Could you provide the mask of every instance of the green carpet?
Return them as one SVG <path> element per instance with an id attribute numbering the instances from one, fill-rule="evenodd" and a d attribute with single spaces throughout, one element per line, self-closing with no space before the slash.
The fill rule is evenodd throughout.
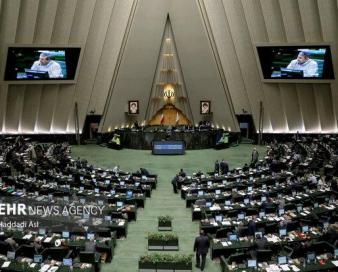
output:
<path id="1" fill-rule="evenodd" d="M 173 231 L 179 235 L 179 242 L 180 252 L 185 253 L 193 253 L 193 246 L 194 238 L 198 235 L 199 227 L 199 221 L 191 221 L 191 210 L 185 207 L 185 201 L 180 198 L 179 194 L 175 195 L 172 190 L 171 181 L 172 178 L 182 167 L 188 175 L 201 169 L 204 172 L 213 170 L 215 159 L 224 159 L 229 163 L 230 169 L 241 166 L 245 163 L 247 163 L 251 160 L 252 145 L 242 145 L 223 150 L 211 150 L 213 149 L 201 150 L 187 151 L 185 155 L 169 156 L 153 156 L 150 151 L 143 151 L 126 149 L 118 151 L 105 148 L 95 145 L 85 145 L 83 146 L 72 146 L 72 153 L 74 158 L 78 157 L 87 159 L 89 163 L 102 168 L 111 168 L 117 164 L 125 171 L 135 171 L 141 167 L 148 169 L 150 172 L 158 175 L 158 185 L 157 189 L 153 191 L 151 198 L 147 199 L 144 209 L 138 209 L 138 214 L 137 221 L 129 224 L 127 239 L 119 240 L 115 249 L 115 254 L 112 263 L 102 265 L 102 272 L 133 272 L 138 271 L 138 259 L 140 255 L 147 254 L 147 233 L 157 231 L 157 217 L 161 215 L 169 215 L 173 217 Z M 218 261 L 211 261 L 208 256 L 205 271 L 210 272 L 220 271 L 220 266 Z M 266 147 L 257 147 L 261 157 L 265 156 Z M 194 271 L 201 271 L 194 267 Z"/>

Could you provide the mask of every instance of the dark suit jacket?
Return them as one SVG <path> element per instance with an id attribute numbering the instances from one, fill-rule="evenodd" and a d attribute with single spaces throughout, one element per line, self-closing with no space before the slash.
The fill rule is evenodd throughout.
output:
<path id="1" fill-rule="evenodd" d="M 220 168 L 219 162 L 217 162 L 215 163 L 214 172 L 218 173 L 219 171 L 219 166 Z"/>
<path id="2" fill-rule="evenodd" d="M 253 151 L 252 154 L 252 158 L 251 162 L 254 163 L 258 162 L 259 154 L 257 150 L 255 151 Z"/>
<path id="3" fill-rule="evenodd" d="M 268 242 L 266 237 L 262 237 L 262 238 L 256 240 L 256 248 L 259 249 L 266 249 Z"/>
<path id="4" fill-rule="evenodd" d="M 208 237 L 203 235 L 199 235 L 201 236 L 196 237 L 194 245 L 194 251 L 198 252 L 196 253 L 199 254 L 207 254 L 210 244 Z"/>
<path id="5" fill-rule="evenodd" d="M 255 221 L 251 220 L 250 220 L 248 224 L 249 233 L 251 236 L 255 236 L 254 235 L 256 231 L 256 225 Z"/>
<path id="6" fill-rule="evenodd" d="M 95 252 L 95 247 L 96 249 L 95 242 L 93 241 L 86 241 L 85 244 L 85 251 L 88 252 Z"/>
<path id="7" fill-rule="evenodd" d="M 145 175 L 146 176 L 150 175 L 149 171 L 148 170 L 144 168 L 140 168 L 141 175 Z"/>
<path id="8" fill-rule="evenodd" d="M 227 174 L 229 171 L 229 166 L 226 162 L 222 161 L 220 163 L 220 169 L 222 174 Z"/>

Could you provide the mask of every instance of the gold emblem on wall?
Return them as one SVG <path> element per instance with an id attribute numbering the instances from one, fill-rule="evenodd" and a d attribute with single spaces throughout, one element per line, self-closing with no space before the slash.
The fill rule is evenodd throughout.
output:
<path id="1" fill-rule="evenodd" d="M 171 84 L 166 84 L 168 85 L 165 85 L 163 94 L 164 98 L 167 103 L 172 103 L 175 97 L 175 93 L 174 88 Z"/>

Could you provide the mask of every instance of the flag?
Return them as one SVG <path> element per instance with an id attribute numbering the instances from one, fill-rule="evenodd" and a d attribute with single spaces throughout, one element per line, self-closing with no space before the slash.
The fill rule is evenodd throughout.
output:
<path id="1" fill-rule="evenodd" d="M 178 112 L 177 111 L 176 118 L 176 120 L 175 121 L 177 125 L 180 119 L 180 116 Z"/>
<path id="2" fill-rule="evenodd" d="M 162 112 L 160 122 L 161 126 L 164 122 L 164 114 Z"/>

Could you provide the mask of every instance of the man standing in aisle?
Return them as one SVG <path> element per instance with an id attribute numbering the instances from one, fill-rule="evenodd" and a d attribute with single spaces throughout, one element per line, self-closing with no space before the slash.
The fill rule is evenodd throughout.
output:
<path id="1" fill-rule="evenodd" d="M 249 166 L 254 167 L 255 167 L 258 161 L 259 155 L 259 154 L 256 148 L 254 148 L 252 152 L 251 165 Z"/>
<path id="2" fill-rule="evenodd" d="M 171 182 L 172 182 L 173 190 L 176 195 L 178 193 L 177 188 L 179 176 L 177 173 L 174 178 L 173 178 Z"/>
<path id="3" fill-rule="evenodd" d="M 206 258 L 210 244 L 208 237 L 205 234 L 203 230 L 201 230 L 200 233 L 201 234 L 197 237 L 196 237 L 194 245 L 194 252 L 196 252 L 196 267 L 201 269 L 201 271 L 204 271 L 205 264 Z"/>

